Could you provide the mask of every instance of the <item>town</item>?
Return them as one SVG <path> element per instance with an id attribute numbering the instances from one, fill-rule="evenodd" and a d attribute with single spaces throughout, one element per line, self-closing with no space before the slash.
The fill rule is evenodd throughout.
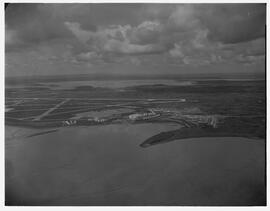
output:
<path id="1" fill-rule="evenodd" d="M 80 104 L 81 100 L 72 99 L 68 98 L 59 100 L 54 102 L 47 100 L 35 98 L 36 99 L 13 99 L 12 103 L 6 105 L 6 123 L 12 125 L 19 125 L 33 127 L 64 127 L 88 125 L 99 125 L 123 123 L 135 124 L 149 122 L 153 123 L 158 122 L 173 122 L 185 127 L 196 127 L 202 125 L 209 125 L 216 128 L 222 119 L 222 115 L 211 115 L 203 114 L 198 108 L 182 109 L 174 109 L 166 106 L 167 104 L 174 103 L 182 104 L 188 102 L 186 99 L 148 99 L 116 101 L 93 99 L 84 102 Z M 16 115 L 20 112 L 20 116 Z"/>

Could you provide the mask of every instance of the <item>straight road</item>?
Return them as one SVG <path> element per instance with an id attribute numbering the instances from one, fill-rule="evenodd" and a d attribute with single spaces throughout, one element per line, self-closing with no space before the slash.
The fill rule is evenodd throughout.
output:
<path id="1" fill-rule="evenodd" d="M 66 99 L 61 102 L 48 110 L 40 115 L 33 119 L 33 121 L 38 121 L 42 119 L 42 118 L 46 116 L 50 113 L 57 109 L 58 108 L 62 105 L 69 101 L 71 99 L 69 98 L 67 99 Z"/>

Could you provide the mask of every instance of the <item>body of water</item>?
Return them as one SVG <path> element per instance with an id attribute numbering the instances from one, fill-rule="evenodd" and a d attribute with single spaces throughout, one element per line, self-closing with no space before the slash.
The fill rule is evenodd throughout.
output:
<path id="1" fill-rule="evenodd" d="M 142 124 L 138 125 L 122 124 L 116 125 L 64 128 L 57 132 L 29 138 L 24 138 L 27 132 L 11 127 L 5 128 L 12 133 L 6 132 L 6 136 L 13 135 L 13 137 L 6 137 L 5 157 L 6 161 L 6 200 L 8 204 L 23 205 L 172 205 L 260 205 L 264 203 L 265 197 L 265 149 L 264 140 L 255 140 L 243 138 L 204 138 L 180 140 L 147 148 L 138 147 L 145 139 L 160 132 L 179 128 L 174 124 Z M 30 129 L 27 133 L 34 132 Z M 17 135 L 13 134 L 17 131 Z"/>
<path id="2" fill-rule="evenodd" d="M 134 86 L 149 85 L 161 84 L 163 85 L 188 86 L 193 85 L 196 83 L 191 81 L 186 81 L 166 80 L 97 80 L 93 81 L 66 81 L 54 83 L 43 83 L 41 84 L 48 85 L 58 85 L 50 88 L 55 89 L 71 89 L 75 88 L 79 86 L 90 86 L 102 88 L 111 88 L 115 89 L 118 88 L 122 88 Z"/>

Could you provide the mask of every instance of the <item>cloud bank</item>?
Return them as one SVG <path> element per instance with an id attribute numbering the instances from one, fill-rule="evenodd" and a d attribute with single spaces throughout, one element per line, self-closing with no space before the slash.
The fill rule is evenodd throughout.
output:
<path id="1" fill-rule="evenodd" d="M 7 54 L 20 53 L 33 51 L 51 61 L 61 61 L 79 64 L 98 65 L 113 63 L 121 63 L 137 65 L 154 64 L 158 63 L 183 66 L 193 65 L 198 66 L 232 63 L 247 65 L 262 63 L 265 55 L 266 4 L 17 4 L 9 4 L 5 14 L 5 38 Z"/>

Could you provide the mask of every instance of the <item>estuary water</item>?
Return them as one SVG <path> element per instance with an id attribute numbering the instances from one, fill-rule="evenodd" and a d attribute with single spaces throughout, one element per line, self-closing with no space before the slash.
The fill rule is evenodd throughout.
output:
<path id="1" fill-rule="evenodd" d="M 179 140 L 146 148 L 138 147 L 142 142 L 151 136 L 163 131 L 173 130 L 179 127 L 174 124 L 140 124 L 136 125 L 122 124 L 116 125 L 64 128 L 57 132 L 29 138 L 24 138 L 35 130 L 28 130 L 6 126 L 6 145 L 5 149 L 6 171 L 6 203 L 12 205 L 162 205 L 260 205 L 264 203 L 265 197 L 265 149 L 264 140 L 255 140 L 243 138 L 204 138 Z"/>

